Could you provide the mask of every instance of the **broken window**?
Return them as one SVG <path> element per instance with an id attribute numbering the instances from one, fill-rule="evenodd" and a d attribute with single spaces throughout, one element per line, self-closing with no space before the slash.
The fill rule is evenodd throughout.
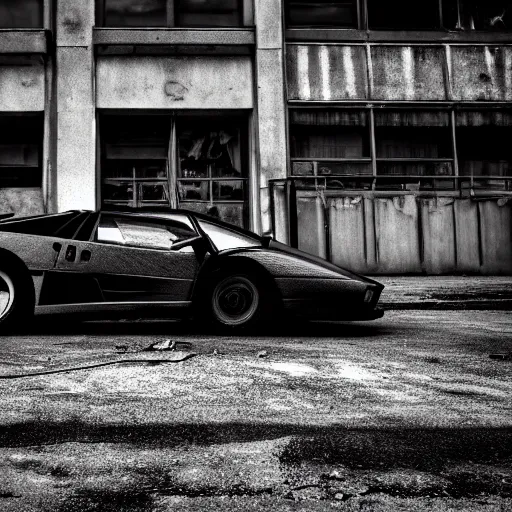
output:
<path id="1" fill-rule="evenodd" d="M 285 4 L 286 11 L 287 25 L 293 27 L 326 27 L 349 28 L 358 28 L 358 4 L 357 0 L 340 0 L 336 1 L 314 0 L 290 0 Z"/>
<path id="2" fill-rule="evenodd" d="M 368 25 L 369 29 L 398 30 L 416 30 L 435 29 L 441 27 L 441 21 L 440 4 L 439 0 L 423 0 L 419 1 L 403 0 L 367 0 Z"/>
<path id="3" fill-rule="evenodd" d="M 509 0 L 444 0 L 443 11 L 444 27 L 453 30 L 492 30 L 499 31 L 510 30 L 512 27 L 512 2 Z"/>
<path id="4" fill-rule="evenodd" d="M 445 111 L 405 111 L 375 110 L 375 132 L 377 176 L 387 178 L 377 180 L 377 188 L 396 188 L 400 189 L 429 188 L 453 188 L 453 180 L 444 180 L 445 177 L 453 175 L 453 148 L 450 125 L 450 114 Z M 424 177 L 437 177 L 441 179 L 424 179 Z"/>
<path id="5" fill-rule="evenodd" d="M 247 135 L 243 129 L 244 124 L 242 119 L 219 116 L 133 115 L 104 115 L 99 123 L 102 142 L 102 187 L 101 194 L 103 208 L 113 208 L 117 205 L 127 205 L 132 207 L 153 206 L 183 207 L 217 215 L 222 219 L 244 227 L 247 219 Z"/>
<path id="6" fill-rule="evenodd" d="M 171 27 L 175 26 L 182 27 L 229 27 L 242 25 L 242 0 L 99 0 L 100 5 L 99 12 L 103 14 L 102 25 L 116 27 Z"/>
<path id="7" fill-rule="evenodd" d="M 0 3 L 0 29 L 7 28 L 43 28 L 43 16 L 44 4 L 43 0 L 2 0 Z"/>
<path id="8" fill-rule="evenodd" d="M 0 115 L 0 188 L 41 187 L 42 179 L 42 162 L 43 117 L 39 115 Z"/>
<path id="9" fill-rule="evenodd" d="M 512 147 L 510 143 L 512 136 L 512 112 L 504 110 L 496 111 L 491 110 L 481 111 L 464 110 L 456 112 L 456 126 L 457 148 L 459 163 L 459 176 L 470 177 L 469 181 L 464 181 L 467 187 L 471 181 L 472 186 L 503 189 L 506 185 L 502 177 L 512 177 Z"/>
<path id="10" fill-rule="evenodd" d="M 236 224 L 244 226 L 244 206 L 247 199 L 247 175 L 245 162 L 246 158 L 240 123 L 235 120 L 220 120 L 210 121 L 202 120 L 178 120 L 177 130 L 178 136 L 178 195 L 180 203 L 187 207 L 206 212 L 220 212 L 227 205 L 236 205 L 231 210 L 236 212 L 237 220 Z"/>

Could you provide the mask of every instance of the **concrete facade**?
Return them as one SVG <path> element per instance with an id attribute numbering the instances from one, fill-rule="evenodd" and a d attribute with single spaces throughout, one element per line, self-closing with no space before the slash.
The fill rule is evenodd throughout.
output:
<path id="1" fill-rule="evenodd" d="M 223 118 L 236 125 L 241 140 L 236 148 L 245 173 L 242 182 L 244 201 L 219 200 L 220 215 L 352 269 L 367 273 L 474 273 L 489 274 L 512 273 L 512 191 L 508 158 L 482 165 L 476 180 L 489 175 L 488 186 L 476 186 L 457 147 L 462 144 L 458 129 L 489 124 L 487 112 L 497 112 L 492 121 L 497 128 L 510 125 L 507 108 L 512 106 L 512 32 L 370 31 L 361 16 L 356 29 L 291 27 L 286 14 L 287 3 L 280 0 L 242 0 L 239 27 L 104 27 L 100 0 L 44 0 L 44 19 L 41 28 L 0 29 L 0 113 L 44 117 L 39 156 L 40 186 L 12 184 L 0 185 L 0 211 L 21 215 L 77 209 L 94 209 L 103 205 L 108 145 L 126 143 L 112 141 L 102 127 L 106 118 L 128 119 L 137 116 L 166 116 L 171 120 L 168 145 L 153 150 L 132 149 L 136 159 L 165 160 L 169 189 L 182 187 L 197 195 L 192 182 L 179 177 L 179 127 L 196 120 L 198 127 Z M 446 114 L 447 123 L 431 115 L 432 126 L 444 126 L 454 154 L 424 156 L 425 148 L 414 149 L 426 162 L 416 162 L 419 184 L 406 183 L 400 191 L 388 189 L 379 180 L 382 167 L 393 165 L 379 154 L 387 143 L 379 142 L 382 123 L 396 123 L 381 114 L 396 108 L 411 112 L 433 109 Z M 361 127 L 346 140 L 348 154 L 331 161 L 308 147 L 312 155 L 296 155 L 295 126 L 304 132 L 321 121 L 322 112 L 341 112 L 334 124 Z M 211 177 L 209 200 L 192 207 L 206 212 L 214 204 L 213 192 L 222 197 L 222 186 L 229 183 L 229 173 L 222 184 Z M 116 145 L 110 164 L 115 167 L 122 158 Z M 402 154 L 390 172 L 398 174 L 405 159 Z M 433 172 L 431 189 L 425 190 L 423 176 Z M 474 113 L 464 119 L 464 108 L 485 113 L 481 119 Z M 451 175 L 456 181 L 451 189 L 442 185 Z M 294 111 L 303 119 L 294 126 Z M 316 119 L 303 120 L 318 110 Z M 322 151 L 337 152 L 326 144 Z M 175 197 L 169 204 L 181 204 Z M 358 112 L 359 121 L 349 112 Z"/>

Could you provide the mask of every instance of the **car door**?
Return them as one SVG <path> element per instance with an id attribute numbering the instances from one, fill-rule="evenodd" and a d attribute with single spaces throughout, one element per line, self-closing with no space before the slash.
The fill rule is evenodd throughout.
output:
<path id="1" fill-rule="evenodd" d="M 67 290 L 61 303 L 89 303 L 94 302 L 115 303 L 186 302 L 190 300 L 194 281 L 199 269 L 200 262 L 193 245 L 202 240 L 186 216 L 177 214 L 166 218 L 155 218 L 138 215 L 102 213 L 90 241 L 69 240 L 61 250 L 54 271 L 54 283 L 59 280 L 65 283 Z"/>

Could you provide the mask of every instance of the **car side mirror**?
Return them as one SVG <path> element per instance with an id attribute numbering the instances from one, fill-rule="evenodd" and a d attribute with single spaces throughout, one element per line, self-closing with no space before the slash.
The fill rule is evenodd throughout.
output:
<path id="1" fill-rule="evenodd" d="M 203 240 L 202 236 L 198 235 L 198 236 L 177 242 L 172 245 L 171 250 L 179 250 L 185 247 L 197 245 L 200 241 L 204 241 Z"/>
<path id="2" fill-rule="evenodd" d="M 266 235 L 262 237 L 262 245 L 266 248 L 268 248 L 270 245 L 270 243 L 273 239 L 273 237 L 269 235 Z"/>

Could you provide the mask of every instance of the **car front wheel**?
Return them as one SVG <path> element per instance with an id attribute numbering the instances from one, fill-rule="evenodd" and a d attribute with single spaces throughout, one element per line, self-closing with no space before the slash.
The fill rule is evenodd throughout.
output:
<path id="1" fill-rule="evenodd" d="M 239 274 L 241 275 L 226 275 L 217 280 L 212 288 L 210 309 L 211 319 L 217 327 L 236 330 L 254 327 L 261 318 L 265 309 L 264 292 L 256 283 L 256 281 L 252 276 Z"/>

